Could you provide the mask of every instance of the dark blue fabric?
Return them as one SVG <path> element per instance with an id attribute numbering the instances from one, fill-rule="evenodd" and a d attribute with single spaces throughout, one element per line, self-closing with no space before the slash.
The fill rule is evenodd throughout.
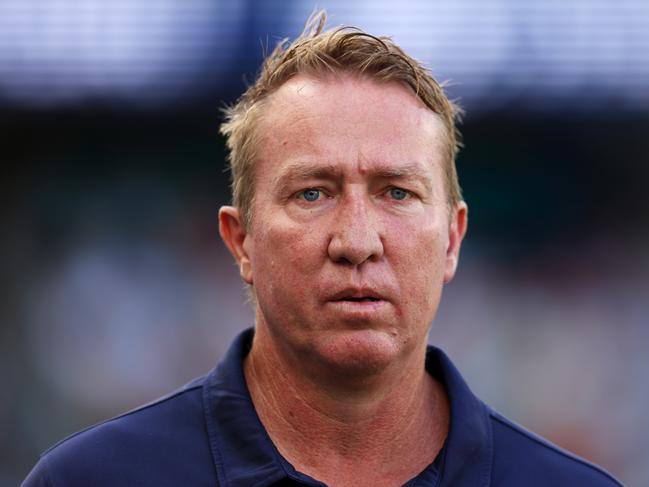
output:
<path id="1" fill-rule="evenodd" d="M 319 486 L 323 484 L 294 469 L 278 452 L 261 424 L 252 404 L 244 379 L 242 362 L 250 347 L 253 332 L 250 328 L 237 338 L 221 363 L 211 372 L 168 396 L 118 417 L 91 427 L 60 442 L 45 452 L 24 483 L 23 487 L 183 486 L 241 486 L 302 485 Z M 447 388 L 451 406 L 451 423 L 446 444 L 435 462 L 405 485 L 409 487 L 437 486 L 442 487 L 534 487 L 538 486 L 603 487 L 621 485 L 600 469 L 565 452 L 508 421 L 487 407 L 472 394 L 458 372 L 444 353 L 429 346 L 425 368 Z"/>

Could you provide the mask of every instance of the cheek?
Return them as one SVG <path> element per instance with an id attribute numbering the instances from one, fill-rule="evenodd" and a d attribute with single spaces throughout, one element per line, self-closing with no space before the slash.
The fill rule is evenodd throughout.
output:
<path id="1" fill-rule="evenodd" d="M 286 288 L 293 294 L 299 294 L 315 280 L 322 261 L 322 241 L 317 234 L 305 228 L 297 228 L 293 226 L 267 225 L 267 229 L 255 237 L 255 248 L 261 250 L 253 256 L 253 272 L 257 286 L 268 286 L 272 284 L 276 290 Z"/>
<path id="2" fill-rule="evenodd" d="M 412 306 L 421 306 L 425 309 L 432 307 L 436 308 L 443 283 L 446 257 L 445 233 L 437 226 L 402 226 L 399 230 L 399 238 L 392 253 L 398 253 L 399 257 L 395 259 L 394 270 L 396 277 L 400 280 L 402 292 L 406 293 L 408 304 Z"/>
<path id="3" fill-rule="evenodd" d="M 305 323 L 313 322 L 314 310 L 318 302 L 313 298 L 318 295 L 317 288 L 322 268 L 319 245 L 314 235 L 300 229 L 296 231 L 292 228 L 274 227 L 255 239 L 255 248 L 260 249 L 254 256 L 253 269 L 255 291 L 258 305 L 264 320 L 271 329 L 285 336 L 290 336 L 299 341 Z"/>

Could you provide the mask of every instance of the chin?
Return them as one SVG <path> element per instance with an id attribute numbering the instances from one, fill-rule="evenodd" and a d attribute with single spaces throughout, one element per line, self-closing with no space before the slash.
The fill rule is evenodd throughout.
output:
<path id="1" fill-rule="evenodd" d="M 368 329 L 348 330 L 329 333 L 324 337 L 318 337 L 312 351 L 317 358 L 338 372 L 355 375 L 372 375 L 381 372 L 397 361 L 404 353 L 403 341 L 395 331 L 380 331 Z"/>

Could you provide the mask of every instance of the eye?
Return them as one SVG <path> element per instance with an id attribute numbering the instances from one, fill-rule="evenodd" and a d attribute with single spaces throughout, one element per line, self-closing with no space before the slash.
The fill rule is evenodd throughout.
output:
<path id="1" fill-rule="evenodd" d="M 319 199 L 322 192 L 318 189 L 312 188 L 308 188 L 308 189 L 301 191 L 298 195 L 308 202 L 313 202 Z"/>
<path id="2" fill-rule="evenodd" d="M 409 192 L 403 189 L 394 187 L 396 188 L 390 188 L 389 193 L 392 198 L 396 200 L 403 200 L 407 199 L 410 195 Z"/>

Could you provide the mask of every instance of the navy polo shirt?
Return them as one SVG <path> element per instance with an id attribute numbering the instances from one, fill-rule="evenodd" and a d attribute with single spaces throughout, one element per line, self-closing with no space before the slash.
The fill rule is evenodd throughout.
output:
<path id="1" fill-rule="evenodd" d="M 91 427 L 60 442 L 44 453 L 24 483 L 23 487 L 188 486 L 258 487 L 297 485 L 320 486 L 324 484 L 296 470 L 281 456 L 264 429 L 255 411 L 245 382 L 242 363 L 251 346 L 253 330 L 249 328 L 236 339 L 223 360 L 213 371 L 169 395 L 135 410 Z M 507 420 L 492 410 L 474 396 L 446 355 L 438 349 L 429 346 L 426 361 L 426 369 L 444 385 L 450 399 L 451 422 L 446 443 L 435 461 L 406 485 L 452 487 L 621 486 L 611 476 L 597 467 L 564 451 Z M 409 461 L 407 452 L 397 452 L 404 462 Z"/>

